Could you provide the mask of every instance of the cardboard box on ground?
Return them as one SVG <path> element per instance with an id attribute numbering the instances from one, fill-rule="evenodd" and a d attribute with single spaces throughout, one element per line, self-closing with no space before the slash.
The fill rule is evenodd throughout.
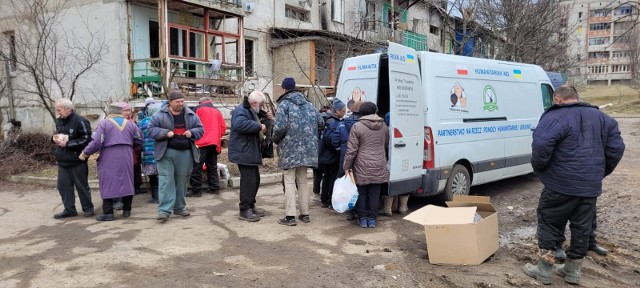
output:
<path id="1" fill-rule="evenodd" d="M 447 203 L 447 207 L 428 205 L 408 215 L 404 219 L 424 226 L 428 253 L 430 263 L 435 264 L 478 265 L 496 252 L 499 246 L 498 237 L 498 213 L 491 204 L 489 197 L 481 196 L 463 196 L 455 195 L 453 201 Z"/>

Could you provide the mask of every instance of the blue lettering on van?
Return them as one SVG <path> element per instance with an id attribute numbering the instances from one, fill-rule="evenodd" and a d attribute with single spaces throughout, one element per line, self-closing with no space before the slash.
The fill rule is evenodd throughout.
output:
<path id="1" fill-rule="evenodd" d="M 488 126 L 484 126 L 464 128 L 443 129 L 437 130 L 437 136 L 442 137 L 460 136 L 467 135 L 473 135 L 484 134 L 497 133 L 517 131 L 531 131 L 532 127 L 532 124 L 519 124 L 521 125 L 513 124 L 507 124 L 509 125 Z"/>
<path id="2" fill-rule="evenodd" d="M 498 76 L 508 77 L 510 72 L 506 71 L 491 69 L 483 69 L 477 68 L 479 69 L 474 69 L 475 74 L 481 75 Z"/>
<path id="3" fill-rule="evenodd" d="M 390 53 L 389 56 L 390 59 L 393 60 L 402 62 L 406 62 L 405 56 L 403 55 L 399 55 Z"/>
<path id="4" fill-rule="evenodd" d="M 362 65 L 357 65 L 357 70 L 361 71 L 364 70 L 373 70 L 377 69 L 377 64 L 360 64 Z"/>

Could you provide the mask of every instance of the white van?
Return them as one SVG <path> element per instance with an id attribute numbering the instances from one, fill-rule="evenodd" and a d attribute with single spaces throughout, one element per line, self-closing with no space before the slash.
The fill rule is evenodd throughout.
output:
<path id="1" fill-rule="evenodd" d="M 553 88 L 547 75 L 540 66 L 427 52 L 419 52 L 398 44 L 390 43 L 387 53 L 370 54 L 346 59 L 342 68 L 336 96 L 346 103 L 350 101 L 371 101 L 377 103 L 381 118 L 390 111 L 390 143 L 389 148 L 390 170 L 389 195 L 409 193 L 419 196 L 428 196 L 444 193 L 445 198 L 451 200 L 454 194 L 468 194 L 471 186 L 525 174 L 532 172 L 530 161 L 531 154 L 532 132 L 545 109 L 552 105 Z"/>

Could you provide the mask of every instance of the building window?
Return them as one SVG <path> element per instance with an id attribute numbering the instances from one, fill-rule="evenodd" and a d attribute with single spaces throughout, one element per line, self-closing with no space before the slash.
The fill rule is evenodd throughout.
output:
<path id="1" fill-rule="evenodd" d="M 614 15 L 629 15 L 633 13 L 633 7 L 631 6 L 622 6 L 615 10 Z"/>
<path id="2" fill-rule="evenodd" d="M 590 24 L 590 30 L 607 30 L 611 28 L 611 23 L 597 23 L 593 24 Z"/>
<path id="3" fill-rule="evenodd" d="M 579 12 L 578 15 L 578 19 L 581 19 L 582 17 L 582 12 Z"/>
<path id="4" fill-rule="evenodd" d="M 612 73 L 630 72 L 629 65 L 612 65 L 611 67 Z"/>
<path id="5" fill-rule="evenodd" d="M 589 45 L 599 45 L 608 44 L 610 39 L 609 37 L 596 37 L 594 38 L 589 38 Z"/>
<path id="6" fill-rule="evenodd" d="M 8 53 L 7 57 L 9 62 L 9 68 L 11 72 L 15 72 L 17 68 L 16 44 L 16 40 L 14 31 L 7 31 L 3 33 L 6 38 L 8 49 Z"/>
<path id="7" fill-rule="evenodd" d="M 439 35 L 440 34 L 439 32 L 439 28 L 433 25 L 430 25 L 430 33 L 435 35 Z"/>
<path id="8" fill-rule="evenodd" d="M 366 4 L 366 12 L 364 20 L 363 27 L 364 30 L 375 31 L 376 29 L 376 6 L 375 2 L 369 2 L 369 0 Z"/>
<path id="9" fill-rule="evenodd" d="M 579 62 L 581 59 L 581 54 L 577 54 L 576 57 Z"/>
<path id="10" fill-rule="evenodd" d="M 244 46 L 245 57 L 244 59 L 245 69 L 245 73 L 246 77 L 254 77 L 255 75 L 254 58 L 255 60 L 254 40 L 245 39 Z"/>
<path id="11" fill-rule="evenodd" d="M 331 0 L 331 6 L 332 20 L 338 22 L 342 23 L 344 22 L 343 15 L 344 1 L 342 0 Z"/>
<path id="12" fill-rule="evenodd" d="M 609 67 L 610 66 L 604 65 L 591 65 L 593 66 L 588 66 L 588 73 L 591 74 L 604 74 L 608 73 Z"/>
<path id="13" fill-rule="evenodd" d="M 598 9 L 600 10 L 595 10 L 591 11 L 591 17 L 605 17 L 609 15 L 610 13 L 610 11 L 606 9 Z"/>
<path id="14" fill-rule="evenodd" d="M 285 9 L 285 17 L 301 21 L 308 22 L 310 21 L 309 12 L 303 9 L 296 8 L 292 6 L 286 4 Z"/>
<path id="15" fill-rule="evenodd" d="M 609 57 L 609 52 L 607 51 L 603 51 L 601 52 L 589 52 L 589 59 L 608 59 Z"/>
<path id="16" fill-rule="evenodd" d="M 624 58 L 629 58 L 630 56 L 630 52 L 628 51 L 615 51 L 617 52 L 612 52 L 612 57 L 613 59 Z"/>

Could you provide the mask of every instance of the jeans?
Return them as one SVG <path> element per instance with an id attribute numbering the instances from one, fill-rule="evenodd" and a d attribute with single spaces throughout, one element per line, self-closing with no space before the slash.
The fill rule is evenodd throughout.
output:
<path id="1" fill-rule="evenodd" d="M 595 212 L 597 197 L 580 197 L 562 194 L 545 188 L 541 194 L 537 210 L 538 225 L 537 230 L 538 244 L 540 249 L 555 251 L 561 244 L 564 237 L 564 231 L 567 221 L 570 221 L 571 238 L 569 247 L 567 250 L 567 257 L 571 259 L 582 259 L 586 254 L 589 244 L 589 239 L 592 232 L 593 217 Z"/>
<path id="2" fill-rule="evenodd" d="M 179 150 L 167 148 L 164 156 L 157 163 L 159 183 L 159 202 L 158 213 L 170 215 L 172 211 L 181 212 L 186 208 L 185 193 L 187 189 L 187 181 L 193 167 L 193 158 L 191 150 Z"/>
<path id="3" fill-rule="evenodd" d="M 321 202 L 327 204 L 331 204 L 332 195 L 333 193 L 333 189 L 337 174 L 338 174 L 339 164 L 335 163 L 336 164 L 320 164 L 324 172 L 322 180 L 321 197 Z"/>
<path id="4" fill-rule="evenodd" d="M 219 178 L 217 168 L 217 156 L 218 154 L 216 145 L 209 145 L 211 146 L 199 147 L 200 155 L 199 163 L 194 163 L 193 171 L 192 171 L 190 179 L 191 188 L 193 193 L 197 194 L 201 192 L 202 182 L 202 174 L 203 170 L 202 167 L 203 163 L 206 164 L 207 170 L 206 170 L 209 189 L 207 190 L 212 191 L 219 191 Z"/>
<path id="5" fill-rule="evenodd" d="M 284 177 L 285 203 L 285 216 L 296 216 L 296 196 L 299 196 L 300 206 L 300 211 L 301 215 L 309 215 L 309 191 L 307 183 L 307 167 L 295 167 L 297 168 L 288 169 L 283 171 Z"/>
<path id="6" fill-rule="evenodd" d="M 363 218 L 376 219 L 377 217 L 378 210 L 380 198 L 380 193 L 382 184 L 370 184 L 366 185 L 357 185 L 358 193 L 359 194 L 358 199 L 356 203 L 356 207 L 357 213 L 359 218 Z"/>
<path id="7" fill-rule="evenodd" d="M 240 200 L 239 207 L 240 211 L 245 211 L 255 207 L 256 199 L 257 192 L 260 184 L 259 166 L 255 165 L 242 165 L 238 164 L 239 169 L 240 173 Z"/>
<path id="8" fill-rule="evenodd" d="M 91 194 L 88 182 L 88 166 L 86 162 L 70 167 L 64 167 L 58 166 L 57 187 L 62 200 L 65 211 L 69 213 L 77 213 L 75 205 L 75 198 L 74 187 L 78 192 L 78 196 L 82 206 L 83 211 L 87 212 L 95 210 L 91 200 Z"/>

